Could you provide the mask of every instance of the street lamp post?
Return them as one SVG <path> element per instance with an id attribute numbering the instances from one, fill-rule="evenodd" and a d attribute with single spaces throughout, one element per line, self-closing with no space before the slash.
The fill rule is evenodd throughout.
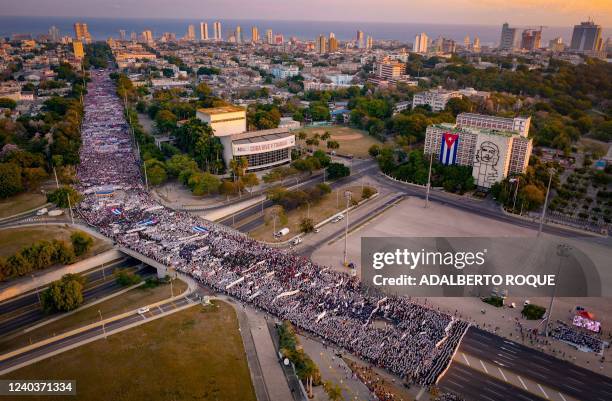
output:
<path id="1" fill-rule="evenodd" d="M 73 214 L 71 206 L 70 198 L 70 194 L 67 190 L 67 200 L 68 202 L 70 215 L 72 224 L 74 225 L 74 221 Z"/>
<path id="2" fill-rule="evenodd" d="M 59 183 L 57 175 L 55 166 L 53 166 L 53 170 L 55 178 L 56 184 L 56 188 L 59 189 Z"/>
<path id="3" fill-rule="evenodd" d="M 425 208 L 427 208 L 429 203 L 429 198 L 431 183 L 431 176 L 433 157 L 433 153 L 434 152 L 430 153 L 430 159 L 428 177 L 427 188 L 426 195 L 426 199 Z"/>
<path id="4" fill-rule="evenodd" d="M 105 339 L 107 338 L 107 337 L 105 329 L 105 325 L 100 309 L 98 309 L 98 311 L 100 318 L 101 323 L 102 321 L 102 326 Z"/>
<path id="5" fill-rule="evenodd" d="M 555 170 L 551 168 L 549 171 L 549 180 L 546 193 L 545 200 L 540 218 L 539 227 L 537 235 L 538 237 L 541 236 L 543 225 L 544 220 L 547 206 L 549 195 L 552 179 Z"/>
<path id="6" fill-rule="evenodd" d="M 570 254 L 572 248 L 566 244 L 559 244 L 557 247 L 557 254 L 559 258 L 557 273 L 555 277 L 555 286 L 553 286 L 553 290 L 550 301 L 549 308 L 547 312 L 545 329 L 545 336 L 548 337 L 549 335 L 549 329 L 550 321 L 552 314 L 553 306 L 556 292 L 556 288 L 559 281 L 559 277 L 562 265 L 563 258 L 568 257 Z"/>
<path id="7" fill-rule="evenodd" d="M 310 216 L 310 202 L 308 201 L 306 201 L 307 205 L 307 217 L 309 220 Z"/>
<path id="8" fill-rule="evenodd" d="M 513 204 L 513 209 L 512 207 L 513 214 L 515 211 L 516 202 L 517 198 L 518 190 L 520 183 L 520 178 L 518 177 L 514 180 L 516 181 L 516 185 L 514 195 Z"/>
<path id="9" fill-rule="evenodd" d="M 349 204 L 351 197 L 352 193 L 350 191 L 346 191 L 345 193 L 346 203 L 346 214 L 345 219 L 346 217 L 345 230 L 344 252 L 343 262 L 344 266 L 348 266 L 347 249 L 348 225 L 349 225 Z"/>

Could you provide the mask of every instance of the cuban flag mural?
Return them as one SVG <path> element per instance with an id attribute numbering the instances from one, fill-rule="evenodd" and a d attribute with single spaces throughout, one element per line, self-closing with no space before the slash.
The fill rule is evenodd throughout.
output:
<path id="1" fill-rule="evenodd" d="M 120 209 L 116 208 L 112 208 L 111 211 L 113 214 L 118 216 L 122 214 L 122 211 Z"/>
<path id="2" fill-rule="evenodd" d="M 459 135 L 447 132 L 442 135 L 442 143 L 441 145 L 439 159 L 442 164 L 447 165 L 456 164 L 458 144 L 459 144 Z"/>

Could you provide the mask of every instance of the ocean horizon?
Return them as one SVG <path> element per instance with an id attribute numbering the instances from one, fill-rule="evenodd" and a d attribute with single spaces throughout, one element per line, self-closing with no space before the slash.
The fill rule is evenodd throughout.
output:
<path id="1" fill-rule="evenodd" d="M 341 40 L 355 39 L 357 30 L 363 31 L 366 36 L 370 35 L 376 40 L 396 40 L 411 44 L 417 34 L 424 32 L 431 38 L 442 36 L 462 43 L 466 35 L 472 40 L 476 36 L 480 37 L 481 45 L 493 46 L 499 43 L 501 25 L 456 24 L 364 22 L 332 21 L 301 21 L 250 19 L 194 19 L 172 18 L 163 19 L 157 18 L 53 17 L 0 16 L 0 36 L 9 37 L 14 34 L 31 34 L 35 35 L 48 33 L 50 26 L 56 26 L 62 35 L 74 35 L 73 24 L 78 21 L 87 23 L 90 32 L 94 40 L 105 40 L 110 37 L 118 38 L 120 29 L 126 30 L 128 37 L 132 31 L 138 33 L 148 29 L 153 31 L 154 37 L 159 37 L 165 32 L 174 32 L 178 39 L 186 34 L 188 25 L 192 24 L 196 25 L 196 37 L 199 37 L 199 25 L 200 21 L 209 23 L 209 36 L 212 32 L 212 22 L 221 21 L 224 38 L 240 24 L 245 39 L 249 39 L 251 26 L 257 26 L 262 37 L 266 29 L 272 29 L 275 34 L 283 34 L 286 40 L 293 36 L 303 40 L 314 40 L 318 35 L 332 32 Z M 573 27 L 549 27 L 542 30 L 542 45 L 546 46 L 548 41 L 557 37 L 562 37 L 565 44 L 570 42 Z M 612 35 L 612 28 L 603 28 L 603 40 Z M 522 30 L 529 27 L 510 24 Z"/>

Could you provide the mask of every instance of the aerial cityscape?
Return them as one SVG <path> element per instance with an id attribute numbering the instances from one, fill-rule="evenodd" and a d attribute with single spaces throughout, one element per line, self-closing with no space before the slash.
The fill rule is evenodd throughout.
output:
<path id="1" fill-rule="evenodd" d="M 612 6 L 596 1 L 583 7 L 557 2 L 483 2 L 423 5 L 386 0 L 377 5 L 340 0 L 326 8 L 317 0 L 295 4 L 178 0 L 175 5 L 143 0 L 112 3 L 22 0 L 0 10 L 0 399 L 294 401 L 513 401 L 517 400 L 604 401 L 612 399 L 612 270 Z"/>

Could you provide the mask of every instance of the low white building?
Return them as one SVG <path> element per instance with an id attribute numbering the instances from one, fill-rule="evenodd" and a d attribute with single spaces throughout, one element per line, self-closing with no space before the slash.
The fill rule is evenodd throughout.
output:
<path id="1" fill-rule="evenodd" d="M 197 109 L 196 117 L 210 125 L 215 136 L 219 138 L 223 146 L 223 158 L 227 167 L 231 160 L 243 157 L 247 158 L 249 171 L 266 169 L 291 162 L 291 151 L 295 146 L 295 135 L 291 133 L 289 126 L 281 126 L 273 129 L 247 132 L 246 109 L 241 107 L 233 106 L 224 106 L 215 108 Z"/>
<path id="2" fill-rule="evenodd" d="M 438 88 L 423 92 L 416 93 L 413 98 L 412 108 L 422 105 L 429 105 L 432 111 L 437 112 L 444 110 L 448 101 L 453 98 L 460 98 L 463 96 L 458 91 L 448 90 L 438 87 Z"/>
<path id="3" fill-rule="evenodd" d="M 299 75 L 299 68 L 295 65 L 276 65 L 270 68 L 270 72 L 275 78 L 280 79 L 285 79 Z"/>

